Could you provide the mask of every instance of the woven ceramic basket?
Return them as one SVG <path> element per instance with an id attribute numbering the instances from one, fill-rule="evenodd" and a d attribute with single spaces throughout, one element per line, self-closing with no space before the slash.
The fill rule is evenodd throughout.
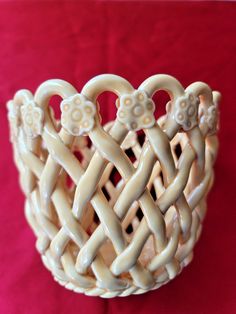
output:
<path id="1" fill-rule="evenodd" d="M 213 183 L 213 167 L 218 147 L 217 133 L 218 121 L 218 105 L 220 94 L 211 90 L 209 86 L 201 82 L 193 83 L 185 89 L 175 78 L 167 75 L 155 75 L 145 80 L 137 90 L 122 77 L 107 74 L 95 77 L 86 84 L 80 93 L 70 84 L 61 80 L 50 80 L 41 84 L 34 95 L 29 90 L 19 90 L 7 105 L 15 162 L 19 170 L 21 187 L 26 197 L 25 208 L 25 215 L 37 238 L 36 247 L 41 255 L 44 264 L 51 272 L 55 280 L 68 289 L 94 296 L 111 297 L 142 293 L 159 287 L 175 277 L 192 260 L 193 248 L 199 237 L 206 210 L 206 197 Z M 116 103 L 109 106 L 116 106 L 117 110 L 116 120 L 103 126 L 99 110 L 98 96 L 106 90 L 116 94 Z M 166 106 L 166 114 L 155 120 L 154 111 L 158 104 L 151 98 L 159 90 L 165 90 L 171 99 Z M 60 106 L 61 119 L 56 119 L 51 103 L 51 98 L 58 94 L 62 99 Z"/>

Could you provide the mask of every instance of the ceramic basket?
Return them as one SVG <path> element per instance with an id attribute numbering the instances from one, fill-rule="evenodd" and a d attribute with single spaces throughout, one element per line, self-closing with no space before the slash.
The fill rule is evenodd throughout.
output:
<path id="1" fill-rule="evenodd" d="M 159 287 L 176 277 L 192 259 L 194 246 L 200 235 L 203 221 L 206 211 L 206 197 L 213 183 L 213 165 L 217 154 L 218 142 L 217 138 L 219 93 L 211 90 L 209 86 L 201 82 L 192 83 L 186 89 L 173 77 L 166 75 L 155 75 L 145 80 L 137 90 L 126 80 L 118 76 L 106 74 L 95 77 L 86 84 L 80 93 L 70 84 L 61 80 L 50 80 L 41 84 L 34 95 L 29 90 L 19 90 L 7 105 L 15 162 L 19 170 L 21 187 L 25 195 L 25 215 L 37 238 L 36 247 L 42 258 L 44 264 L 57 282 L 69 289 L 92 296 L 111 297 L 142 293 Z M 104 126 L 99 111 L 98 96 L 105 91 L 109 91 L 116 94 L 116 102 L 108 105 L 117 107 L 116 119 Z M 166 106 L 166 114 L 156 120 L 154 114 L 158 102 L 154 104 L 153 95 L 160 90 L 166 91 L 170 99 Z M 50 103 L 54 95 L 59 95 L 62 99 L 60 106 L 61 119 L 56 119 Z"/>

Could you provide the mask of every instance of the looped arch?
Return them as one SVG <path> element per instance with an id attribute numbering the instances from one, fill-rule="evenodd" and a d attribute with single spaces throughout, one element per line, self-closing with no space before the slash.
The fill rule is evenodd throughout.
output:
<path id="1" fill-rule="evenodd" d="M 96 102 L 97 97 L 102 93 L 106 91 L 109 91 L 114 93 L 118 96 L 122 95 L 124 93 L 129 93 L 133 91 L 134 89 L 133 87 L 128 81 L 121 77 L 116 75 L 110 74 L 103 74 L 95 77 L 86 83 L 84 87 L 82 88 L 81 93 L 88 97 L 91 101 Z"/>
<path id="2" fill-rule="evenodd" d="M 170 98 L 174 100 L 175 99 L 180 96 L 184 94 L 184 89 L 180 82 L 172 76 L 163 74 L 158 74 L 150 77 L 143 82 L 139 87 L 139 89 L 143 89 L 151 96 L 156 92 L 160 90 L 164 90 L 165 91 L 169 94 Z"/>
<path id="3" fill-rule="evenodd" d="M 57 95 L 64 99 L 77 93 L 77 90 L 69 83 L 63 80 L 57 79 L 52 79 L 46 81 L 39 86 L 36 91 L 34 97 L 35 101 L 40 107 L 44 108 L 48 106 L 50 98 L 55 95 Z"/>
<path id="4" fill-rule="evenodd" d="M 29 90 L 23 89 L 19 91 L 15 94 L 15 95 L 13 99 L 14 103 L 15 103 L 20 106 L 21 105 L 26 104 L 28 102 L 33 100 L 33 95 Z"/>
<path id="5" fill-rule="evenodd" d="M 186 88 L 187 93 L 188 92 L 190 92 L 201 98 L 201 102 L 206 106 L 210 106 L 212 104 L 213 98 L 212 91 L 210 87 L 206 83 L 200 82 L 196 82 L 191 84 Z"/>

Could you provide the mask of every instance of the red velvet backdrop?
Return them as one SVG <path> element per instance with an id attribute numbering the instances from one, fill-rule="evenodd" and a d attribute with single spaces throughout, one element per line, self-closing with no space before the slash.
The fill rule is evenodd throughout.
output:
<path id="1" fill-rule="evenodd" d="M 90 2 L 18 1 L 0 2 L 0 115 L 1 137 L 0 173 L 1 177 L 0 218 L 1 225 L 0 232 L 0 313 L 5 314 L 29 313 L 33 314 L 84 313 L 143 313 L 236 313 L 235 289 L 236 285 L 235 223 L 236 219 L 235 209 L 236 194 L 234 190 L 236 165 L 235 125 L 236 111 L 235 81 L 236 71 L 236 3 L 223 2 L 167 3 L 140 1 L 123 2 L 103 1 Z M 50 274 L 43 266 L 39 256 L 34 247 L 35 239 L 25 220 L 23 212 L 23 197 L 19 189 L 16 170 L 13 164 L 4 103 L 20 88 L 28 88 L 34 90 L 43 81 L 52 78 L 61 78 L 69 81 L 80 89 L 91 78 L 95 75 L 108 72 L 121 75 L 137 86 L 150 75 L 158 73 L 168 73 L 179 79 L 184 87 L 196 80 L 206 81 L 213 89 L 221 90 L 223 97 L 221 112 L 220 152 L 216 167 L 216 184 L 209 198 L 209 209 L 201 239 L 195 250 L 195 258 L 189 267 L 175 280 L 162 288 L 144 295 L 108 300 L 76 294 L 66 290 L 54 282 Z M 114 115 L 114 105 L 106 106 L 105 120 Z"/>

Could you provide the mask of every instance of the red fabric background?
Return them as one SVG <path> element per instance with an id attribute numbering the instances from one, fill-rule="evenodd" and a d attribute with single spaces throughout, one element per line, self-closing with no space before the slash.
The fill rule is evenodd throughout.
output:
<path id="1" fill-rule="evenodd" d="M 219 2 L 209 3 L 191 3 L 129 2 L 98 1 L 94 2 L 14 1 L 8 2 L 1 1 L 0 6 L 0 104 L 1 147 L 0 162 L 1 190 L 0 203 L 0 314 L 77 313 L 134 313 L 138 314 L 151 313 L 236 313 L 236 257 L 235 250 L 236 234 L 235 230 L 236 212 L 235 204 L 236 200 L 235 186 L 236 160 L 235 130 L 236 108 L 235 84 L 236 70 L 236 4 Z M 34 247 L 35 239 L 25 220 L 23 213 L 23 197 L 19 189 L 16 170 L 13 164 L 11 148 L 8 139 L 5 103 L 19 88 L 28 88 L 34 90 L 43 81 L 50 78 L 60 78 L 68 80 L 79 89 L 94 75 L 110 72 L 123 76 L 136 86 L 149 76 L 156 73 L 166 73 L 174 75 L 185 86 L 196 80 L 203 80 L 213 88 L 221 91 L 223 96 L 221 111 L 220 153 L 216 166 L 216 184 L 209 198 L 209 209 L 201 239 L 195 250 L 195 260 L 172 282 L 158 290 L 139 296 L 109 300 L 75 294 L 60 287 L 42 265 L 40 258 Z M 105 119 L 114 116 L 114 106 L 106 107 Z"/>

